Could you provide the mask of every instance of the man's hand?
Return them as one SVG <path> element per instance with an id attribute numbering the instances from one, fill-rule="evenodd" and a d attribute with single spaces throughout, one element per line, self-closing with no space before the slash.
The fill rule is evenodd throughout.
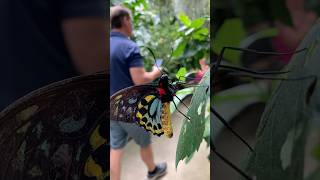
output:
<path id="1" fill-rule="evenodd" d="M 153 70 L 150 72 L 146 72 L 144 68 L 145 67 L 136 67 L 130 68 L 130 74 L 133 81 L 135 85 L 140 85 L 150 83 L 161 75 L 161 71 L 155 66 L 153 66 Z"/>

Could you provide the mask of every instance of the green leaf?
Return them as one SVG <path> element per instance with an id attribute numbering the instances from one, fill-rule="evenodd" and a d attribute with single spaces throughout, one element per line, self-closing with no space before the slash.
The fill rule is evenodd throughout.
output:
<path id="1" fill-rule="evenodd" d="M 191 34 L 195 29 L 193 28 L 191 28 L 187 30 L 184 35 L 187 36 Z"/>
<path id="2" fill-rule="evenodd" d="M 197 40 L 201 40 L 200 41 L 210 38 L 208 37 L 209 31 L 207 28 L 202 28 L 198 30 L 194 32 L 193 31 L 192 38 Z"/>
<path id="3" fill-rule="evenodd" d="M 191 28 L 197 29 L 203 26 L 205 22 L 205 19 L 201 18 L 199 18 L 194 20 L 193 20 L 190 25 Z"/>
<path id="4" fill-rule="evenodd" d="M 191 25 L 191 21 L 187 15 L 182 12 L 181 11 L 178 15 L 178 18 L 181 22 L 182 23 L 186 26 L 190 26 Z"/>
<path id="5" fill-rule="evenodd" d="M 239 47 L 240 43 L 245 37 L 246 33 L 241 20 L 242 19 L 236 18 L 232 19 L 229 19 L 225 20 L 225 21 L 217 33 L 216 38 L 213 42 L 213 49 L 215 53 L 219 54 L 223 47 L 228 46 L 235 47 Z M 239 64 L 240 56 L 239 52 L 238 52 L 227 50 L 224 54 L 224 58 L 231 61 L 231 62 L 235 64 Z"/>
<path id="6" fill-rule="evenodd" d="M 296 54 L 287 68 L 291 71 L 287 76 L 287 78 L 309 77 L 298 80 L 290 81 L 282 81 L 275 90 L 263 114 L 257 134 L 257 142 L 255 146 L 255 152 L 250 158 L 250 162 L 248 168 L 250 174 L 261 180 L 278 180 L 287 179 L 302 180 L 304 176 L 303 172 L 304 168 L 304 158 L 306 141 L 308 133 L 308 120 L 311 114 L 310 103 L 307 107 L 307 101 L 313 89 L 311 84 L 315 82 L 314 78 L 310 77 L 310 74 L 320 75 L 320 65 L 319 61 L 320 49 L 319 43 L 320 37 L 320 23 L 318 22 L 307 35 L 301 44 L 298 49 L 302 49 L 308 47 L 309 49 L 303 53 Z M 315 90 L 314 96 L 320 93 L 319 91 Z"/>
<path id="7" fill-rule="evenodd" d="M 187 71 L 185 67 L 180 68 L 179 70 L 176 74 L 177 79 L 184 82 L 185 80 L 185 78 Z"/>
<path id="8" fill-rule="evenodd" d="M 187 41 L 182 39 L 182 40 L 178 45 L 176 49 L 175 49 L 173 53 L 173 57 L 177 57 L 182 56 L 186 47 L 187 43 Z"/>
<path id="9" fill-rule="evenodd" d="M 200 87 L 197 87 L 192 98 L 190 108 L 187 114 L 188 117 L 190 117 L 190 121 L 184 121 L 180 132 L 179 139 L 177 147 L 176 156 L 176 168 L 181 160 L 191 157 L 194 152 L 198 150 L 201 142 L 202 142 L 205 129 L 206 117 L 205 119 L 206 111 L 206 104 L 208 98 L 210 94 L 210 69 L 204 76 L 200 84 Z"/>

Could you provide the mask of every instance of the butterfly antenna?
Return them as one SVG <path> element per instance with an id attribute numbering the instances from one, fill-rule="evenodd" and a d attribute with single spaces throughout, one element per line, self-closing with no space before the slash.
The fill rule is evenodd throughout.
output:
<path id="1" fill-rule="evenodd" d="M 243 177 L 247 180 L 253 180 L 252 178 L 240 169 L 230 161 L 227 159 L 221 154 L 217 151 L 215 147 L 211 144 L 211 149 L 222 161 L 228 165 L 233 169 L 236 171 Z"/>
<path id="2" fill-rule="evenodd" d="M 211 107 L 210 108 L 211 112 L 221 121 L 219 122 L 222 122 L 225 127 L 229 130 L 248 147 L 252 153 L 254 151 L 252 147 L 236 132 L 233 129 L 226 120 Z"/>
<path id="3" fill-rule="evenodd" d="M 310 78 L 316 79 L 316 76 L 315 75 L 301 76 L 303 77 L 293 78 L 284 78 L 278 77 L 266 76 L 258 75 L 254 75 L 243 73 L 228 73 L 230 74 L 226 74 L 229 75 L 238 76 L 254 78 L 255 79 L 262 79 L 275 80 L 292 81 L 303 80 L 308 79 L 312 79 Z"/>
<path id="4" fill-rule="evenodd" d="M 165 74 L 158 66 L 156 62 L 156 58 L 154 53 L 152 49 L 146 46 L 139 46 L 145 48 L 146 48 L 151 54 L 153 58 L 155 65 L 157 68 L 161 73 L 161 74 Z"/>
<path id="5" fill-rule="evenodd" d="M 177 90 L 183 90 L 181 89 L 192 87 L 208 87 L 208 85 L 193 84 L 191 84 L 183 82 L 178 81 L 178 84 L 179 82 L 182 86 L 183 84 L 183 88 Z"/>
<path id="6" fill-rule="evenodd" d="M 177 111 L 181 114 L 186 118 L 189 123 L 190 121 L 190 117 L 187 116 L 179 110 L 177 106 L 174 101 L 172 101 Z"/>
<path id="7" fill-rule="evenodd" d="M 257 71 L 245 68 L 243 68 L 232 66 L 224 65 L 220 65 L 220 68 L 222 68 L 235 71 L 241 71 L 247 73 L 262 75 L 270 75 L 285 74 L 291 72 L 289 71 Z"/>
<path id="8" fill-rule="evenodd" d="M 286 52 L 279 52 L 263 51 L 259 51 L 252 49 L 241 48 L 233 47 L 223 47 L 221 51 L 220 50 L 220 55 L 219 55 L 216 63 L 211 66 L 214 66 L 213 71 L 214 72 L 218 71 L 216 70 L 222 65 L 220 65 L 223 58 L 224 52 L 227 50 L 241 51 L 250 53 L 266 55 L 272 55 L 276 56 L 287 55 L 299 53 L 304 51 L 308 49 L 306 48 L 304 48 L 296 51 Z M 241 68 L 237 69 L 240 70 Z M 283 73 L 285 73 L 284 71 Z"/>

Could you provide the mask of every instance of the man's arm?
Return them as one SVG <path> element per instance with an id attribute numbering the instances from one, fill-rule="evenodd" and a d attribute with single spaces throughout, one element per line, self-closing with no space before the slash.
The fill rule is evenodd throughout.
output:
<path id="1" fill-rule="evenodd" d="M 106 26 L 107 22 L 101 18 L 73 18 L 64 20 L 62 26 L 66 43 L 68 49 L 74 64 L 79 73 L 84 74 L 91 74 L 100 71 L 104 71 L 109 69 L 108 67 L 109 65 L 107 59 L 107 50 L 109 49 L 107 41 L 108 39 L 107 27 Z"/>
<path id="2" fill-rule="evenodd" d="M 135 85 L 140 85 L 152 82 L 154 80 L 161 75 L 161 74 L 160 70 L 156 67 L 154 66 L 152 71 L 150 72 L 146 72 L 144 68 L 145 67 L 133 67 L 129 69 L 131 77 Z"/>

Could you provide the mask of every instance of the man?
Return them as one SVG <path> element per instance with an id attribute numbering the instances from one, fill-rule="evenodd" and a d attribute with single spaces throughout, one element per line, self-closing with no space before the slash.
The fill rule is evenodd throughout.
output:
<path id="1" fill-rule="evenodd" d="M 0 57 L 1 61 L 0 80 L 1 84 L 0 93 L 0 111 L 14 101 L 19 98 L 34 90 L 51 83 L 57 81 L 81 74 L 89 74 L 107 69 L 107 45 L 106 8 L 107 4 L 105 0 L 18 0 L 3 0 L 0 7 L 0 21 L 3 26 L 0 29 Z"/>
<path id="2" fill-rule="evenodd" d="M 110 72 L 110 91 L 111 95 L 121 89 L 134 85 L 139 85 L 151 82 L 161 75 L 161 72 L 154 66 L 152 72 L 146 72 L 143 66 L 142 56 L 140 54 L 138 46 L 128 38 L 132 35 L 132 23 L 130 11 L 124 7 L 118 6 L 111 7 L 110 17 L 111 21 L 110 46 L 110 61 L 111 65 Z M 123 151 L 123 147 L 126 145 L 128 137 L 132 137 L 141 148 L 140 155 L 148 170 L 147 179 L 155 179 L 165 174 L 166 172 L 166 163 L 154 164 L 153 155 L 150 137 L 150 134 L 135 124 L 112 121 L 111 119 L 110 126 L 110 139 L 111 143 L 110 156 L 110 174 L 112 180 L 120 180 L 120 173 L 121 165 L 120 163 Z"/>

